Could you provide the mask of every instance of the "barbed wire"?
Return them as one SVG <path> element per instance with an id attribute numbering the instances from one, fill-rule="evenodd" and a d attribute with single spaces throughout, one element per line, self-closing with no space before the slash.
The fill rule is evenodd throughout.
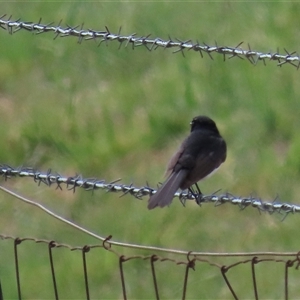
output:
<path id="1" fill-rule="evenodd" d="M 242 264 L 251 264 L 251 274 L 254 294 L 256 299 L 258 299 L 258 288 L 257 290 L 258 281 L 256 278 L 256 265 L 268 262 L 280 263 L 285 265 L 284 278 L 284 285 L 285 299 L 288 299 L 289 285 L 289 271 L 293 268 L 298 271 L 300 263 L 300 252 L 290 253 L 287 258 L 279 258 L 274 257 L 260 258 L 258 255 L 251 258 L 245 258 L 237 260 L 229 264 L 219 264 L 188 251 L 185 259 L 171 258 L 167 256 L 159 256 L 155 254 L 124 255 L 116 251 L 109 242 L 110 237 L 101 244 L 97 244 L 80 246 L 72 246 L 68 244 L 58 242 L 51 240 L 41 239 L 30 237 L 15 237 L 10 235 L 0 234 L 0 240 L 10 240 L 14 242 L 13 252 L 18 294 L 21 300 L 22 285 L 20 276 L 22 263 L 21 258 L 18 253 L 18 249 L 22 244 L 32 242 L 39 244 L 44 244 L 48 246 L 44 250 L 48 252 L 49 264 L 55 297 L 55 299 L 59 299 L 58 286 L 57 288 L 56 279 L 58 271 L 56 267 L 54 256 L 54 249 L 65 248 L 71 251 L 78 251 L 82 252 L 82 269 L 84 281 L 84 286 L 86 293 L 87 299 L 89 299 L 90 291 L 89 281 L 88 254 L 91 250 L 105 251 L 109 252 L 117 256 L 119 263 L 119 271 L 123 296 L 124 299 L 127 299 L 125 272 L 123 266 L 127 261 L 136 260 L 144 261 L 145 263 L 150 262 L 151 266 L 150 272 L 153 280 L 153 287 L 155 291 L 156 299 L 159 299 L 160 291 L 158 287 L 156 274 L 159 272 L 156 267 L 157 263 L 170 262 L 177 266 L 184 266 L 183 272 L 184 272 L 182 288 L 182 299 L 185 299 L 188 285 L 188 280 L 190 276 L 189 269 L 195 270 L 197 264 L 205 264 L 218 269 L 234 299 L 238 299 L 237 293 L 234 289 L 232 283 L 227 275 L 227 273 Z M 55 257 L 59 254 L 56 250 Z"/>
<path id="2" fill-rule="evenodd" d="M 244 49 L 240 46 L 244 43 L 240 42 L 236 47 L 220 46 L 216 42 L 214 46 L 205 43 L 193 42 L 191 39 L 183 41 L 177 38 L 173 39 L 170 36 L 168 40 L 160 38 L 150 38 L 151 34 L 144 36 L 138 36 L 134 33 L 129 35 L 121 35 L 121 26 L 118 33 L 111 33 L 106 25 L 104 30 L 83 29 L 84 24 L 71 27 L 72 26 L 61 27 L 62 19 L 57 25 L 53 25 L 53 22 L 48 24 L 42 24 L 42 18 L 37 22 L 26 22 L 19 19 L 15 20 L 11 20 L 12 16 L 5 20 L 6 14 L 5 14 L 0 17 L 0 28 L 7 30 L 9 34 L 13 34 L 20 30 L 25 30 L 39 34 L 50 32 L 55 34 L 54 40 L 58 37 L 66 37 L 73 36 L 78 38 L 78 43 L 88 40 L 100 40 L 98 46 L 99 46 L 104 42 L 106 43 L 114 41 L 119 42 L 120 48 L 124 42 L 126 47 L 131 44 L 132 48 L 144 45 L 148 51 L 156 50 L 158 48 L 171 48 L 175 49 L 173 53 L 181 52 L 184 57 L 184 50 L 190 51 L 191 50 L 199 53 L 203 59 L 203 53 L 207 53 L 209 58 L 213 59 L 211 54 L 215 53 L 223 55 L 224 60 L 236 57 L 243 59 L 247 59 L 251 64 L 255 65 L 262 60 L 265 66 L 267 61 L 277 61 L 277 66 L 281 66 L 285 64 L 291 65 L 299 69 L 300 65 L 300 57 L 295 51 L 291 52 L 287 51 L 284 47 L 285 54 L 279 54 L 279 49 L 275 52 L 266 53 L 252 50 L 248 43 L 248 49 Z"/>
<path id="3" fill-rule="evenodd" d="M 112 192 L 121 193 L 121 196 L 130 195 L 140 200 L 142 200 L 144 196 L 149 196 L 155 193 L 156 189 L 152 188 L 148 185 L 140 187 L 136 187 L 131 184 L 128 185 L 119 183 L 120 179 L 110 182 L 93 178 L 84 178 L 80 175 L 73 176 L 69 177 L 63 176 L 57 173 L 52 173 L 51 168 L 47 172 L 43 172 L 33 169 L 34 168 L 22 167 L 14 168 L 5 164 L 0 165 L 0 176 L 4 176 L 5 180 L 15 177 L 28 177 L 33 179 L 39 186 L 42 182 L 49 187 L 54 184 L 57 189 L 62 189 L 62 185 L 65 185 L 67 189 L 75 192 L 77 188 L 81 188 L 87 191 L 94 191 L 98 189 L 102 189 L 108 192 Z M 216 206 L 227 203 L 237 206 L 242 210 L 248 207 L 256 208 L 260 212 L 266 212 L 270 214 L 276 213 L 283 214 L 283 221 L 289 213 L 300 213 L 300 206 L 295 204 L 281 203 L 277 197 L 272 201 L 265 201 L 259 198 L 251 196 L 247 197 L 241 197 L 235 196 L 229 193 L 218 195 L 214 193 L 210 195 L 203 195 L 196 192 L 190 193 L 192 192 L 181 191 L 183 192 L 176 192 L 174 196 L 178 198 L 185 206 L 186 200 L 194 200 L 200 205 L 204 203 L 212 203 Z"/>

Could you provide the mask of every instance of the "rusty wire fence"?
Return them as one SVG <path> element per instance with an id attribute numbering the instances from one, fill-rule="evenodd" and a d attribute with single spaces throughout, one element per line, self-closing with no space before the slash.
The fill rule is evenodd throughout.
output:
<path id="1" fill-rule="evenodd" d="M 95 294 L 94 289 L 99 290 L 97 298 L 101 299 L 103 295 L 101 291 L 101 280 L 98 286 L 89 284 L 92 278 L 89 274 L 89 268 L 94 262 L 90 257 L 91 252 L 95 253 L 100 258 L 99 271 L 101 273 L 101 257 L 105 257 L 104 251 L 115 257 L 117 263 L 113 271 L 119 278 L 119 286 L 110 287 L 119 292 L 119 297 L 126 299 L 135 297 L 128 287 L 134 283 L 127 281 L 127 275 L 134 270 L 133 261 L 138 262 L 149 274 L 144 279 L 150 289 L 144 298 L 165 298 L 163 286 L 164 280 L 158 275 L 161 271 L 161 264 L 167 265 L 171 269 L 178 273 L 180 279 L 173 284 L 182 291 L 181 299 L 189 298 L 189 285 L 194 285 L 196 280 L 205 275 L 205 269 L 202 265 L 207 265 L 217 273 L 215 280 L 222 279 L 223 285 L 228 291 L 223 294 L 225 298 L 231 297 L 236 300 L 244 297 L 236 291 L 235 280 L 230 278 L 232 273 L 238 273 L 240 264 L 249 269 L 250 278 L 246 282 L 253 287 L 253 299 L 259 299 L 262 286 L 256 273 L 262 272 L 260 266 L 275 263 L 280 271 L 278 276 L 284 295 L 279 295 L 288 300 L 291 286 L 295 284 L 290 278 L 295 276 L 293 271 L 299 269 L 300 259 L 299 253 L 221 253 L 177 253 L 176 257 L 170 257 L 170 253 L 175 251 L 165 249 L 165 253 L 159 255 L 155 254 L 149 255 L 142 254 L 128 255 L 120 254 L 110 241 L 110 237 L 106 238 L 101 244 L 78 246 L 73 246 L 66 244 L 61 244 L 54 241 L 25 237 L 17 237 L 0 235 L 2 240 L 1 244 L 8 243 L 13 254 L 11 265 L 15 272 L 15 287 L 18 299 L 22 299 L 22 291 L 26 289 L 26 278 L 28 271 L 21 268 L 23 262 L 20 258 L 20 252 L 25 251 L 27 244 L 34 243 L 44 255 L 43 262 L 47 268 L 49 280 L 46 280 L 45 275 L 39 280 L 39 284 L 44 286 L 48 296 L 54 299 L 62 299 L 59 286 L 58 277 L 61 271 L 58 267 L 59 262 L 53 257 L 61 255 L 62 248 L 70 251 L 67 255 L 72 256 L 75 251 L 80 253 L 81 259 L 77 255 L 77 260 L 81 265 L 81 279 L 72 274 L 68 276 L 75 284 L 81 286 L 82 296 L 91 300 L 91 293 Z M 216 256 L 223 257 L 223 264 L 214 262 Z M 233 257 L 233 262 L 226 264 L 225 262 L 227 257 Z M 199 293 L 199 298 L 206 286 L 200 286 Z M 294 290 L 291 297 L 295 297 Z M 137 274 L 136 281 L 140 280 Z M 201 271 L 196 273 L 196 268 Z"/>
<path id="2" fill-rule="evenodd" d="M 76 246 L 60 243 L 55 241 L 28 237 L 17 237 L 1 234 L 2 244 L 6 243 L 6 247 L 11 254 L 10 268 L 14 270 L 15 276 L 15 287 L 18 298 L 22 300 L 22 289 L 26 290 L 26 280 L 29 271 L 34 274 L 35 270 L 24 271 L 21 266 L 25 257 L 20 258 L 19 252 L 27 252 L 25 245 L 29 243 L 42 244 L 39 248 L 39 252 L 43 253 L 43 263 L 50 279 L 51 276 L 51 290 L 48 281 L 47 295 L 52 295 L 56 299 L 61 299 L 59 284 L 57 279 L 60 272 L 66 272 L 58 268 L 59 263 L 53 258 L 60 255 L 61 247 L 72 252 L 76 251 L 81 253 L 81 258 L 77 257 L 77 263 L 81 260 L 81 278 L 68 274 L 69 279 L 81 287 L 83 295 L 86 299 L 92 299 L 91 294 L 97 293 L 101 299 L 101 280 L 97 286 L 89 284 L 92 276 L 97 277 L 97 275 L 89 275 L 89 266 L 94 265 L 95 261 L 89 258 L 92 251 L 99 259 L 99 272 L 101 272 L 101 263 L 105 263 L 107 255 L 112 256 L 116 263 L 113 272 L 119 281 L 119 286 L 113 288 L 119 291 L 119 296 L 125 299 L 136 298 L 130 287 L 136 283 L 127 281 L 127 274 L 131 274 L 135 269 L 133 262 L 137 262 L 147 274 L 147 291 L 144 298 L 165 298 L 164 289 L 164 278 L 158 273 L 162 272 L 160 264 L 167 265 L 168 269 L 173 269 L 181 279 L 174 283 L 181 292 L 181 299 L 189 299 L 189 285 L 195 285 L 195 280 L 199 280 L 203 276 L 207 276 L 207 268 L 214 269 L 214 280 L 219 280 L 226 290 L 224 297 L 231 297 L 235 299 L 243 298 L 244 294 L 240 295 L 240 290 L 236 289 L 237 279 L 231 278 L 232 274 L 239 274 L 241 266 L 248 269 L 247 287 L 252 289 L 253 298 L 259 299 L 263 284 L 262 275 L 267 277 L 269 271 L 263 271 L 260 266 L 266 267 L 271 263 L 277 264 L 277 276 L 283 299 L 289 299 L 289 294 L 296 295 L 299 289 L 295 288 L 296 272 L 299 268 L 300 252 L 267 252 L 223 253 L 184 251 L 176 249 L 156 247 L 151 245 L 143 245 L 114 241 L 112 236 L 100 236 L 56 214 L 43 205 L 0 186 L 1 190 L 21 201 L 34 206 L 60 221 L 78 230 L 99 240 L 100 244 Z M 91 191 L 99 189 L 124 195 L 128 194 L 139 200 L 156 190 L 148 186 L 136 187 L 115 182 L 106 183 L 104 180 L 86 179 L 81 176 L 67 177 L 53 173 L 49 170 L 45 172 L 38 171 L 31 168 L 14 168 L 3 164 L 0 168 L 0 174 L 7 180 L 14 178 L 30 178 L 39 185 L 44 184 L 48 186 L 54 185 L 59 191 L 65 188 L 75 193 L 76 189 Z M 238 206 L 242 210 L 248 207 L 256 209 L 260 212 L 275 213 L 281 214 L 284 220 L 289 213 L 299 213 L 299 206 L 286 203 L 261 201 L 261 199 L 236 197 L 227 194 L 225 195 L 203 195 L 199 204 L 213 202 L 216 206 L 227 203 Z M 182 192 L 175 195 L 182 201 L 195 200 L 193 195 Z M 200 284 L 199 296 L 206 288 Z M 35 249 L 26 256 L 34 257 Z M 140 281 L 139 274 L 136 274 L 136 282 Z M 124 249 L 129 250 L 128 254 L 124 254 Z M 197 274 L 194 270 L 200 270 Z M 270 286 L 274 284 L 269 282 Z"/>

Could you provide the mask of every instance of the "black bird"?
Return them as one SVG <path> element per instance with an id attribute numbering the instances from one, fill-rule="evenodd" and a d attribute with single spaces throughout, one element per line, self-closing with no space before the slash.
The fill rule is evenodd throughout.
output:
<path id="1" fill-rule="evenodd" d="M 158 206 L 163 207 L 168 205 L 171 203 L 175 193 L 179 189 L 184 190 L 189 188 L 194 184 L 203 179 L 219 167 L 226 160 L 226 143 L 220 134 L 214 121 L 206 116 L 196 116 L 191 122 L 191 131 L 189 136 L 184 140 L 179 149 L 173 156 L 170 161 L 167 168 L 167 174 L 170 174 L 167 179 L 154 195 L 151 196 L 148 203 L 148 209 L 152 209 Z"/>

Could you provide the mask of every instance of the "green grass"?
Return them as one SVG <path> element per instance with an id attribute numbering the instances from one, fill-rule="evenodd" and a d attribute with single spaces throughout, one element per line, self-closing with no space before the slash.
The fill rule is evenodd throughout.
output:
<path id="1" fill-rule="evenodd" d="M 253 194 L 265 200 L 272 200 L 278 195 L 281 201 L 298 204 L 300 190 L 300 147 L 299 126 L 300 96 L 299 73 L 291 66 L 276 67 L 276 63 L 267 61 L 265 67 L 261 61 L 255 66 L 236 58 L 224 62 L 221 55 L 214 54 L 212 61 L 206 54 L 202 60 L 198 53 L 185 52 L 185 56 L 160 49 L 150 52 L 142 47 L 132 50 L 130 46 L 118 50 L 119 44 L 115 41 L 99 47 L 91 40 L 79 45 L 73 37 L 53 39 L 53 33 L 35 35 L 22 30 L 12 36 L 1 29 L 0 84 L 0 134 L 1 142 L 0 161 L 14 166 L 25 165 L 45 171 L 49 168 L 66 176 L 78 174 L 110 181 L 121 177 L 123 183 L 141 186 L 147 182 L 154 187 L 163 177 L 165 166 L 173 152 L 188 133 L 190 119 L 199 114 L 208 115 L 215 120 L 228 145 L 228 159 L 215 175 L 201 184 L 201 189 L 208 194 L 220 189 L 242 196 Z M 141 202 L 129 196 L 121 197 L 100 191 L 94 193 L 62 191 L 37 186 L 27 179 L 13 179 L 8 182 L 10 188 L 25 196 L 43 203 L 56 212 L 104 236 L 112 235 L 118 241 L 186 250 L 223 252 L 266 251 L 299 251 L 297 215 L 291 215 L 283 223 L 280 216 L 261 214 L 250 208 L 243 211 L 231 205 L 213 207 L 212 203 L 199 207 L 190 202 L 185 209 L 177 200 L 168 209 L 148 211 L 146 196 Z M 140 3 L 78 2 L 40 3 L 2 3 L 2 12 L 25 21 L 60 22 L 73 26 L 84 23 L 84 27 L 102 31 L 105 25 L 113 32 L 118 32 L 120 25 L 124 34 L 148 35 L 168 39 L 168 35 L 174 38 L 231 46 L 244 42 L 243 47 L 249 43 L 252 49 L 266 52 L 286 49 L 291 52 L 298 49 L 298 22 L 300 7 L 297 3 Z M 77 245 L 91 244 L 99 242 L 69 228 L 39 211 L 5 195 L 1 195 L 1 233 L 19 236 L 32 236 Z M 24 242 L 20 247 L 23 251 L 22 268 L 24 299 L 53 297 L 47 258 L 42 247 L 26 247 Z M 99 249 L 90 251 L 91 258 L 89 266 L 92 298 L 122 298 L 117 256 Z M 85 298 L 84 294 L 80 255 L 57 248 L 59 290 L 63 298 Z M 187 298 L 223 299 L 231 297 L 218 271 L 206 264 L 198 264 L 190 279 Z M 154 298 L 154 294 L 149 262 L 136 260 L 125 263 L 128 297 L 139 299 Z M 162 298 L 181 298 L 184 268 L 165 262 L 156 263 Z M 260 265 L 260 295 L 265 298 L 280 298 L 283 293 L 283 266 L 271 265 Z M 4 298 L 17 298 L 11 246 L 5 240 L 1 245 L 0 274 Z M 245 298 L 253 297 L 249 264 L 229 271 L 239 296 Z M 298 274 L 294 272 L 291 281 L 291 295 L 297 295 L 298 289 L 293 283 Z M 133 256 L 136 251 L 117 248 L 118 252 Z M 95 253 L 104 256 L 100 260 Z"/>

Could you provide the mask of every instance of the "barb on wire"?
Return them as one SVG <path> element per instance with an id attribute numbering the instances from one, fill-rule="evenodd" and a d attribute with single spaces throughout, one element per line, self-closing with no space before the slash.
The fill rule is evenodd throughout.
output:
<path id="1" fill-rule="evenodd" d="M 79 175 L 68 177 L 56 173 L 52 173 L 50 168 L 47 172 L 41 172 L 32 168 L 28 168 L 24 167 L 14 168 L 5 164 L 0 165 L 0 176 L 2 175 L 6 180 L 13 177 L 28 177 L 33 179 L 39 186 L 42 182 L 48 186 L 55 184 L 57 188 L 62 189 L 62 185 L 66 185 L 67 189 L 75 192 L 76 188 L 82 188 L 88 191 L 93 190 L 102 189 L 108 192 L 115 192 L 119 193 L 123 196 L 128 194 L 140 200 L 145 196 L 151 196 L 156 190 L 152 188 L 148 185 L 140 187 L 135 187 L 132 183 L 128 185 L 119 183 L 120 179 L 111 182 L 107 182 L 104 180 L 98 180 L 94 178 L 90 179 L 86 179 Z M 229 193 L 218 195 L 214 193 L 210 195 L 202 195 L 197 192 L 193 193 L 184 191 L 175 193 L 174 197 L 178 197 L 183 204 L 187 200 L 195 200 L 200 205 L 204 203 L 212 203 L 216 206 L 227 203 L 238 206 L 242 211 L 248 207 L 256 208 L 260 212 L 266 212 L 270 214 L 276 212 L 283 215 L 283 221 L 287 216 L 289 214 L 300 213 L 300 206 L 298 205 L 286 203 L 281 203 L 276 196 L 275 201 L 264 201 L 258 198 L 252 196 L 246 197 L 241 197 L 235 196 Z"/>
<path id="2" fill-rule="evenodd" d="M 147 50 L 152 51 L 160 47 L 164 49 L 169 48 L 174 48 L 173 53 L 181 52 L 184 57 L 184 50 L 193 50 L 200 53 L 201 57 L 203 57 L 202 51 L 203 52 L 207 53 L 210 58 L 213 59 L 212 53 L 217 53 L 222 55 L 224 60 L 237 57 L 241 59 L 246 58 L 251 64 L 256 65 L 260 60 L 266 65 L 266 60 L 278 62 L 277 66 L 281 66 L 285 64 L 289 64 L 299 69 L 300 65 L 300 56 L 295 52 L 290 52 L 285 49 L 285 54 L 279 54 L 279 50 L 273 53 L 265 53 L 251 50 L 249 43 L 248 45 L 248 49 L 244 49 L 240 46 L 244 43 L 240 42 L 236 47 L 220 46 L 215 42 L 215 46 L 210 46 L 205 43 L 193 42 L 190 40 L 183 41 L 177 38 L 173 40 L 170 38 L 167 40 L 160 38 L 150 38 L 150 34 L 143 36 L 137 36 L 136 33 L 125 35 L 121 35 L 121 26 L 117 34 L 111 33 L 106 25 L 104 30 L 83 29 L 84 24 L 75 26 L 66 26 L 64 29 L 61 25 L 62 20 L 55 26 L 52 22 L 48 24 L 42 24 L 42 18 L 37 22 L 26 22 L 19 19 L 14 21 L 11 20 L 12 16 L 5 19 L 6 15 L 2 15 L 0 18 L 0 28 L 7 30 L 9 34 L 13 34 L 22 29 L 38 34 L 52 32 L 55 34 L 54 39 L 57 39 L 58 36 L 63 37 L 73 36 L 78 38 L 78 42 L 79 44 L 86 40 L 99 40 L 98 47 L 104 42 L 108 45 L 108 42 L 115 41 L 119 42 L 119 49 L 125 41 L 125 47 L 127 47 L 130 43 L 133 49 L 138 46 L 145 46 Z"/>

